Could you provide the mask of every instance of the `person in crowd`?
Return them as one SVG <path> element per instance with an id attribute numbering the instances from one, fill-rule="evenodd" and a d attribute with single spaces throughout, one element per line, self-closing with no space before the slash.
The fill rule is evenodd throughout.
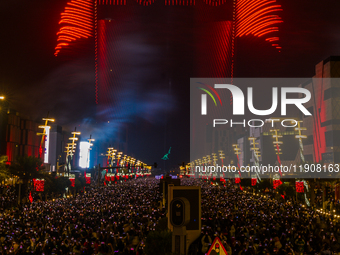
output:
<path id="1" fill-rule="evenodd" d="M 151 178 L 133 180 L 126 182 L 119 182 L 111 186 L 97 187 L 91 186 L 86 192 L 70 198 L 57 199 L 53 201 L 39 201 L 24 205 L 20 208 L 0 209 L 0 254 L 41 254 L 50 255 L 79 254 L 90 255 L 94 254 L 137 255 L 144 255 L 148 233 L 156 230 L 157 222 L 166 216 L 166 208 L 160 207 L 158 202 L 162 199 L 158 186 L 159 181 Z M 336 217 L 318 212 L 306 206 L 294 203 L 272 199 L 269 194 L 262 196 L 243 191 L 232 183 L 228 183 L 224 186 L 214 186 L 199 179 L 181 179 L 182 185 L 190 185 L 201 186 L 202 195 L 201 206 L 202 232 L 196 243 L 195 254 L 203 255 L 208 252 L 215 238 L 219 238 L 224 248 L 228 254 L 265 254 L 292 255 L 303 254 L 317 255 L 339 254 L 340 248 L 340 224 Z M 8 192 L 8 187 L 3 187 L 2 196 Z"/>

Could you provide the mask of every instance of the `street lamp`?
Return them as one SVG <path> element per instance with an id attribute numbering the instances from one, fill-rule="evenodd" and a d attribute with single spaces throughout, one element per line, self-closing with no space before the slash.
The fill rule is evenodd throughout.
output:
<path id="1" fill-rule="evenodd" d="M 89 144 L 87 157 L 86 168 L 90 167 L 89 166 L 89 160 L 90 154 L 90 150 L 92 150 L 91 146 L 93 146 L 93 145 L 92 141 L 93 142 L 96 140 L 92 138 L 92 135 L 90 135 L 90 139 L 89 137 L 88 142 Z"/>
<path id="2" fill-rule="evenodd" d="M 234 153 L 237 157 L 237 163 L 239 171 L 239 175 L 241 178 L 240 168 L 239 155 L 241 154 L 240 150 L 241 150 L 238 146 L 238 144 L 234 144 L 232 145 L 233 147 Z"/>
<path id="3" fill-rule="evenodd" d="M 308 138 L 307 137 L 306 135 L 302 135 L 302 131 L 306 131 L 308 129 L 305 127 L 301 127 L 301 123 L 304 121 L 296 121 L 297 123 L 297 127 L 295 127 L 295 131 L 298 131 L 298 135 L 295 135 L 295 139 L 296 137 L 299 141 L 299 147 L 300 157 L 303 164 L 305 161 L 303 150 L 303 144 L 302 139 Z M 309 205 L 310 207 L 310 203 L 307 197 L 306 190 L 308 193 L 308 185 L 306 181 L 304 180 L 302 180 L 306 189 L 304 192 L 305 201 L 308 207 Z M 295 181 L 298 182 L 298 180 Z"/>
<path id="4" fill-rule="evenodd" d="M 274 132 L 275 133 L 271 136 L 275 139 L 273 142 L 275 149 L 277 157 L 278 162 L 281 167 L 281 160 L 279 155 L 283 153 L 280 150 L 280 145 L 284 144 L 283 143 L 282 141 L 278 141 L 280 140 L 278 139 L 283 137 L 282 135 L 278 135 L 278 133 L 279 129 L 274 129 L 270 130 L 270 132 Z M 282 173 L 280 168 L 279 171 L 280 175 L 282 178 Z"/>
<path id="5" fill-rule="evenodd" d="M 302 139 L 308 138 L 307 137 L 306 135 L 302 135 L 301 131 L 305 131 L 308 129 L 305 127 L 301 127 L 300 123 L 304 121 L 297 121 L 297 127 L 295 127 L 295 130 L 298 131 L 298 135 L 295 135 L 295 138 L 298 138 L 299 140 L 300 156 L 303 164 L 305 161 L 305 159 L 303 153 L 303 144 Z"/>
<path id="6" fill-rule="evenodd" d="M 254 154 L 254 164 L 256 168 L 255 170 L 256 173 L 257 177 L 259 180 L 260 182 L 261 180 L 260 176 L 258 172 L 259 171 L 256 171 L 257 170 L 259 170 L 259 157 L 261 156 L 259 151 L 260 149 L 255 146 L 259 144 L 260 143 L 256 143 L 256 138 L 254 137 L 248 137 L 249 142 L 250 140 L 250 145 L 254 147 L 252 147 L 250 148 L 251 152 L 252 150 Z"/>
<path id="7" fill-rule="evenodd" d="M 111 148 L 108 148 L 108 154 L 105 155 L 108 156 L 108 164 L 110 167 L 113 166 L 115 158 L 116 153 L 117 149 L 116 151 L 113 147 L 109 147 Z"/>
<path id="8" fill-rule="evenodd" d="M 0 96 L 0 100 L 4 100 L 6 98 L 4 96 Z"/>
<path id="9" fill-rule="evenodd" d="M 46 151 L 44 157 L 44 163 L 48 163 L 49 142 L 49 138 L 50 130 L 51 126 L 48 126 L 48 122 L 54 122 L 55 120 L 56 119 L 47 118 L 42 118 L 42 120 L 46 122 L 44 123 L 46 124 L 38 126 L 38 128 L 42 128 L 43 130 L 43 132 L 41 133 L 37 133 L 37 135 L 41 135 L 42 137 L 39 150 L 39 158 L 41 158 L 42 154 L 42 148 L 44 140 L 45 140 L 45 147 Z"/>
<path id="10" fill-rule="evenodd" d="M 76 141 L 79 139 L 75 136 L 81 134 L 81 132 L 76 132 L 76 128 L 75 127 L 75 131 L 70 133 L 73 135 L 73 136 L 68 139 L 72 141 L 72 142 L 67 144 L 69 145 L 65 148 L 67 149 L 66 162 L 65 166 L 66 166 L 68 174 L 68 176 L 70 175 L 71 165 L 71 161 L 73 157 L 75 151 L 76 145 Z"/>
<path id="11" fill-rule="evenodd" d="M 122 152 L 118 152 L 117 155 L 117 166 L 119 166 L 120 160 L 120 159 L 122 156 Z"/>

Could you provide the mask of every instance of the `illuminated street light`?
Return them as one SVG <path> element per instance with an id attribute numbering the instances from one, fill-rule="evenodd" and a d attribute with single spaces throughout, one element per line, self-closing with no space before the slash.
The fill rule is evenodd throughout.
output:
<path id="1" fill-rule="evenodd" d="M 282 153 L 280 149 L 280 144 L 283 144 L 283 142 L 278 140 L 280 139 L 278 138 L 282 138 L 282 135 L 278 135 L 278 133 L 279 129 L 274 129 L 270 130 L 270 132 L 274 132 L 275 133 L 271 136 L 276 140 L 274 141 L 273 142 L 276 153 L 278 162 L 281 167 L 282 163 L 281 165 L 280 153 L 281 155 Z M 282 178 L 282 173 L 280 169 L 279 170 L 280 175 Z"/>
<path id="2" fill-rule="evenodd" d="M 41 158 L 42 154 L 42 148 L 44 140 L 45 142 L 45 150 L 43 163 L 48 163 L 49 151 L 49 138 L 50 130 L 51 126 L 48 126 L 48 122 L 54 122 L 55 120 L 56 119 L 47 118 L 43 118 L 41 119 L 46 122 L 44 123 L 46 124 L 38 126 L 38 128 L 42 128 L 43 130 L 43 132 L 41 133 L 37 133 L 37 135 L 41 135 L 42 137 L 39 150 L 39 158 Z"/>
<path id="3" fill-rule="evenodd" d="M 294 137 L 299 139 L 299 142 L 300 156 L 303 164 L 305 161 L 305 159 L 303 153 L 303 144 L 302 139 L 308 138 L 307 137 L 306 135 L 302 135 L 301 131 L 305 131 L 308 129 L 305 127 L 301 127 L 301 122 L 304 122 L 302 121 L 297 121 L 297 125 L 298 125 L 295 129 L 297 132 L 298 130 L 298 135 L 294 135 L 296 136 Z"/>
<path id="4" fill-rule="evenodd" d="M 254 155 L 254 165 L 257 167 L 254 169 L 259 169 L 259 161 L 260 161 L 259 159 L 261 155 L 260 154 L 260 149 L 255 146 L 259 144 L 260 143 L 256 143 L 256 138 L 254 137 L 249 137 L 248 140 L 250 141 L 250 145 L 253 146 L 249 149 L 252 151 L 253 151 Z M 260 175 L 259 175 L 258 171 L 255 170 L 258 180 L 261 181 Z"/>
<path id="5" fill-rule="evenodd" d="M 0 96 L 0 100 L 4 100 L 6 98 L 4 96 Z"/>
<path id="6" fill-rule="evenodd" d="M 223 150 L 219 150 L 219 152 L 218 150 L 219 154 L 222 164 L 222 169 L 223 167 L 223 163 L 224 165 L 223 160 L 225 157 L 224 158 L 225 154 L 224 155 Z"/>
<path id="7" fill-rule="evenodd" d="M 75 136 L 81 134 L 81 132 L 77 132 L 75 127 L 75 131 L 70 133 L 73 135 L 73 136 L 68 139 L 72 141 L 72 143 L 68 143 L 68 146 L 65 148 L 67 149 L 66 162 L 65 166 L 68 174 L 69 177 L 70 175 L 71 165 L 71 161 L 73 157 L 75 151 L 76 145 L 75 141 L 76 141 L 79 139 Z"/>
<path id="8" fill-rule="evenodd" d="M 93 143 L 91 143 L 95 141 L 96 140 L 92 138 L 92 136 L 91 134 L 89 139 L 87 139 L 88 143 L 88 147 L 86 159 L 86 168 L 89 168 L 90 164 L 90 150 L 92 150 Z"/>
<path id="9" fill-rule="evenodd" d="M 239 174 L 241 178 L 240 168 L 240 164 L 239 155 L 241 154 L 240 150 L 241 150 L 238 146 L 238 144 L 234 144 L 232 145 L 233 147 L 234 153 L 237 157 L 237 163 L 239 171 Z"/>
<path id="10" fill-rule="evenodd" d="M 122 156 L 122 152 L 118 152 L 117 155 L 117 166 L 119 166 L 120 160 L 120 159 Z"/>

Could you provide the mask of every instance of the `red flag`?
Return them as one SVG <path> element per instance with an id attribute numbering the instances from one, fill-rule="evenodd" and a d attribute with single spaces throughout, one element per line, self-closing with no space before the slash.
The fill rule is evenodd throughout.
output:
<path id="1" fill-rule="evenodd" d="M 34 202 L 33 201 L 33 196 L 32 198 L 31 193 L 30 191 L 29 198 L 30 203 Z"/>

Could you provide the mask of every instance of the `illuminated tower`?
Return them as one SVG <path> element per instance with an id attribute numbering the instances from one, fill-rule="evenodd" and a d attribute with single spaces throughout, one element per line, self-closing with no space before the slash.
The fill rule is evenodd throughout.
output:
<path id="1" fill-rule="evenodd" d="M 280 5 L 276 4 L 276 0 L 138 0 L 69 0 L 61 17 L 55 53 L 58 57 L 64 52 L 71 51 L 90 38 L 94 43 L 94 100 L 97 105 L 97 121 L 107 123 L 112 120 L 108 126 L 109 130 L 119 130 L 125 134 L 117 134 L 102 148 L 107 148 L 109 144 L 125 152 L 127 143 L 127 128 L 119 125 L 132 113 L 137 111 L 129 101 L 132 97 L 137 100 L 142 94 L 142 88 L 144 84 L 169 84 L 169 80 L 179 83 L 192 77 L 234 77 L 236 38 L 241 38 L 249 35 L 262 38 L 280 51 L 278 32 L 278 24 L 283 21 L 277 14 L 281 9 Z M 174 80 L 184 76 L 181 81 Z M 130 94 L 135 90 L 137 94 Z M 211 149 L 205 153 L 212 153 Z"/>

